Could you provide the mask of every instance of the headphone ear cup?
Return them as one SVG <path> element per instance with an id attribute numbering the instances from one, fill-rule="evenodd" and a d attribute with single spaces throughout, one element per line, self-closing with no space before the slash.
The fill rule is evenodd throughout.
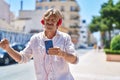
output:
<path id="1" fill-rule="evenodd" d="M 58 19 L 60 20 L 58 21 L 57 26 L 60 26 L 62 23 L 62 19 Z"/>
<path id="2" fill-rule="evenodd" d="M 41 22 L 44 26 L 44 20 L 42 18 Z"/>

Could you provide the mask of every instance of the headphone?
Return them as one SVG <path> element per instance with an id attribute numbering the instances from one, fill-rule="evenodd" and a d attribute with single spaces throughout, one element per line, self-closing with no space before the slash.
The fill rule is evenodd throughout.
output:
<path id="1" fill-rule="evenodd" d="M 60 26 L 62 23 L 62 19 L 59 19 L 57 23 L 57 26 Z M 44 22 L 44 19 L 42 19 L 41 22 L 44 26 L 45 23 Z"/>

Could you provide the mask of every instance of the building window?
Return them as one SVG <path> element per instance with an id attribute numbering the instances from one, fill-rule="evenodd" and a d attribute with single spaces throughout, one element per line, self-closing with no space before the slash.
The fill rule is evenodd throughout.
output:
<path id="1" fill-rule="evenodd" d="M 75 7 L 71 6 L 70 9 L 70 11 L 74 11 L 75 9 Z"/>
<path id="2" fill-rule="evenodd" d="M 37 0 L 37 2 L 42 2 L 44 0 Z"/>
<path id="3" fill-rule="evenodd" d="M 87 44 L 87 42 L 84 42 L 84 44 Z"/>
<path id="4" fill-rule="evenodd" d="M 55 8 L 55 6 L 51 6 L 51 8 Z"/>
<path id="5" fill-rule="evenodd" d="M 47 1 L 48 2 L 53 0 L 37 0 L 37 2 L 46 2 Z"/>
<path id="6" fill-rule="evenodd" d="M 68 1 L 66 0 L 58 0 L 61 1 Z"/>
<path id="7" fill-rule="evenodd" d="M 81 31 L 81 33 L 84 33 L 86 31 Z"/>
<path id="8" fill-rule="evenodd" d="M 71 15 L 70 18 L 72 20 L 79 20 L 79 16 L 77 15 Z"/>
<path id="9" fill-rule="evenodd" d="M 42 10 L 42 7 L 40 6 L 38 7 L 35 8 L 41 10 Z"/>
<path id="10" fill-rule="evenodd" d="M 83 36 L 83 38 L 86 38 L 86 36 Z"/>
<path id="11" fill-rule="evenodd" d="M 61 6 L 61 11 L 64 11 L 64 6 Z"/>
<path id="12" fill-rule="evenodd" d="M 71 6 L 70 9 L 70 11 L 79 11 L 79 7 L 75 6 Z"/>
<path id="13" fill-rule="evenodd" d="M 82 28 L 82 26 L 79 26 L 79 28 Z"/>
<path id="14" fill-rule="evenodd" d="M 45 10 L 48 10 L 48 6 L 45 6 Z"/>

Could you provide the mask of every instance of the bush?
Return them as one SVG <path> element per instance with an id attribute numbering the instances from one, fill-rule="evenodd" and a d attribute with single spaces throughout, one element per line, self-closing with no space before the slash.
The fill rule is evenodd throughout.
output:
<path id="1" fill-rule="evenodd" d="M 108 49 L 104 49 L 105 53 L 108 54 L 120 54 L 120 50 L 114 50 Z"/>
<path id="2" fill-rule="evenodd" d="M 112 41 L 111 39 L 110 48 L 112 50 L 120 50 L 120 35 L 116 35 L 118 36 L 113 37 Z"/>
<path id="3" fill-rule="evenodd" d="M 104 48 L 106 49 L 110 49 L 110 44 L 109 40 L 105 40 L 105 43 Z"/>

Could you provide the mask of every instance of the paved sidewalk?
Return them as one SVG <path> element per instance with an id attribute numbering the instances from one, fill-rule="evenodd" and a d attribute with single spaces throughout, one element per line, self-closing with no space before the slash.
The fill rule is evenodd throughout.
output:
<path id="1" fill-rule="evenodd" d="M 75 65 L 70 64 L 70 68 L 73 75 L 75 79 L 76 80 L 120 80 L 120 62 L 112 62 L 106 61 L 106 56 L 104 52 L 103 51 L 99 51 L 91 50 L 91 51 L 82 56 L 79 57 L 79 63 Z"/>

